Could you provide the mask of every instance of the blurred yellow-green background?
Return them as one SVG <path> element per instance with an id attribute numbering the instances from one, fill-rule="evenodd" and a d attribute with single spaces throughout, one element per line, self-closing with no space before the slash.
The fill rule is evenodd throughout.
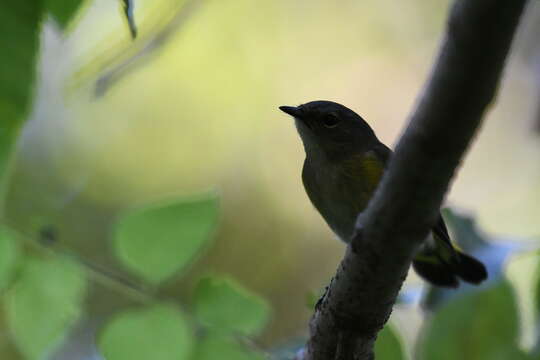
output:
<path id="1" fill-rule="evenodd" d="M 317 99 L 333 100 L 354 109 L 367 120 L 384 143 L 394 146 L 429 72 L 442 33 L 449 1 L 412 1 L 405 4 L 386 0 L 355 1 L 299 0 L 292 1 L 202 0 L 178 21 L 181 2 L 167 0 L 134 2 L 139 35 L 133 42 L 117 1 L 87 1 L 65 34 L 50 19 L 44 23 L 33 109 L 19 142 L 7 204 L 7 216 L 11 224 L 30 234 L 42 225 L 55 225 L 62 248 L 89 262 L 136 282 L 115 257 L 110 242 L 111 226 L 121 212 L 132 207 L 176 196 L 190 196 L 215 190 L 220 196 L 220 220 L 213 243 L 183 278 L 166 283 L 165 296 L 186 298 L 199 274 L 210 272 L 230 274 L 247 287 L 267 298 L 273 307 L 273 321 L 260 340 L 263 345 L 275 345 L 306 332 L 310 310 L 305 304 L 309 293 L 317 293 L 330 279 L 344 250 L 309 203 L 299 179 L 304 153 L 292 120 L 276 109 L 281 105 L 295 105 Z M 507 67 L 496 103 L 490 107 L 485 123 L 454 180 L 446 202 L 475 216 L 483 231 L 512 237 L 526 243 L 540 236 L 540 135 L 534 125 L 540 93 L 540 45 L 530 33 L 540 21 L 540 3 L 532 2 Z M 132 300 L 95 281 L 86 301 L 89 320 L 103 318 Z M 145 48 L 154 36 L 165 34 L 155 47 Z M 96 90 L 96 86 L 114 77 L 113 81 Z M 410 283 L 420 283 L 412 273 Z"/>

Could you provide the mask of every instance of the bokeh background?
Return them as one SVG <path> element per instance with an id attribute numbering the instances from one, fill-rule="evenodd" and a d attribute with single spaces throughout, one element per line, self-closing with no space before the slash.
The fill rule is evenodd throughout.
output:
<path id="1" fill-rule="evenodd" d="M 304 154 L 292 120 L 276 108 L 281 105 L 296 105 L 319 98 L 340 102 L 360 113 L 389 147 L 395 144 L 433 63 L 450 2 L 413 0 L 405 4 L 384 0 L 356 1 L 296 0 L 251 1 L 243 0 L 191 2 L 187 11 L 177 0 L 135 1 L 138 37 L 133 41 L 117 1 L 88 0 L 65 32 L 60 31 L 51 18 L 44 23 L 33 109 L 18 144 L 8 195 L 6 216 L 10 225 L 32 236 L 45 226 L 53 227 L 63 251 L 128 281 L 139 282 L 116 258 L 110 240 L 112 225 L 126 209 L 173 197 L 190 197 L 216 190 L 220 199 L 220 218 L 213 241 L 186 275 L 166 283 L 163 295 L 186 300 L 199 276 L 209 272 L 228 274 L 269 301 L 273 310 L 272 322 L 257 342 L 267 349 L 305 335 L 311 308 L 305 304 L 328 283 L 344 250 L 309 203 L 299 178 Z M 509 61 L 497 100 L 490 108 L 483 126 L 453 182 L 446 201 L 449 206 L 475 218 L 480 229 L 491 238 L 515 243 L 521 249 L 534 250 L 540 236 L 540 153 L 539 112 L 540 86 L 539 1 L 530 4 Z M 94 280 L 87 296 L 84 319 L 57 358 L 73 358 L 88 329 L 134 300 Z M 518 254 L 504 263 L 515 262 L 513 273 L 519 281 L 518 289 L 530 287 L 537 259 Z M 408 339 L 418 325 L 418 309 L 397 310 L 394 321 Z M 1 359 L 17 359 L 17 352 L 7 340 L 0 348 Z M 411 273 L 405 291 L 422 289 L 420 280 Z M 522 332 L 524 347 L 531 346 L 535 335 L 531 329 Z M 530 314 L 530 300 L 524 296 L 521 314 Z M 524 315 L 522 324 L 531 326 Z"/>

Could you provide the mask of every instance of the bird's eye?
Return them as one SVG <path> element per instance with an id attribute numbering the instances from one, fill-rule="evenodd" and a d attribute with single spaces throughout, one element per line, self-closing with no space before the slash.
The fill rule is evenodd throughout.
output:
<path id="1" fill-rule="evenodd" d="M 323 121 L 322 121 L 324 126 L 327 128 L 333 128 L 337 126 L 340 120 L 335 114 L 328 114 L 324 116 Z"/>

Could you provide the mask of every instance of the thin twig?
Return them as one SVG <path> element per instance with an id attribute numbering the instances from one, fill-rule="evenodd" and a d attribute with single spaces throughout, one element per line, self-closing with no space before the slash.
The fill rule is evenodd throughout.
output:
<path id="1" fill-rule="evenodd" d="M 137 29 L 134 17 L 134 5 L 132 0 L 123 0 L 123 4 L 124 12 L 126 18 L 128 22 L 128 25 L 132 39 L 135 39 L 137 36 Z"/>
<path id="2" fill-rule="evenodd" d="M 155 291 L 149 287 L 131 280 L 105 268 L 77 254 L 64 246 L 59 245 L 57 237 L 53 228 L 49 226 L 41 229 L 37 237 L 30 233 L 20 230 L 16 230 L 16 226 L 12 226 L 6 218 L 0 220 L 0 226 L 6 227 L 15 238 L 39 253 L 53 256 L 69 260 L 74 262 L 82 267 L 89 279 L 111 290 L 121 294 L 132 300 L 142 303 L 154 302 L 156 300 Z"/>

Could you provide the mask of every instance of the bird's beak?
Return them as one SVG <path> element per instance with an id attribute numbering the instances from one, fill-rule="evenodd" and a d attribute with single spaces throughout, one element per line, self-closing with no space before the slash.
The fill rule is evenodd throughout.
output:
<path id="1" fill-rule="evenodd" d="M 302 118 L 303 113 L 301 109 L 299 107 L 287 106 L 280 106 L 279 109 L 284 112 L 296 118 Z"/>

